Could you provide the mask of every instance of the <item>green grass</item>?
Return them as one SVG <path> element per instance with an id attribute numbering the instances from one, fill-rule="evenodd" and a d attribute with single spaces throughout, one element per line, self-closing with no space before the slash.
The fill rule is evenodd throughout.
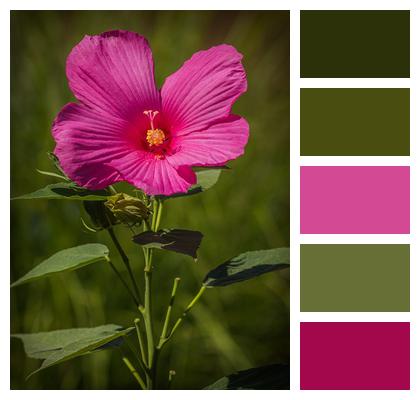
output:
<path id="1" fill-rule="evenodd" d="M 243 54 L 248 78 L 248 92 L 239 99 L 233 109 L 234 113 L 244 116 L 250 124 L 250 139 L 244 156 L 230 164 L 232 169 L 223 173 L 217 185 L 204 194 L 167 202 L 161 226 L 200 230 L 204 236 L 197 263 L 184 256 L 156 251 L 155 294 L 155 312 L 161 316 L 156 322 L 160 324 L 169 298 L 173 278 L 178 275 L 182 278 L 174 310 L 176 316 L 192 297 L 208 270 L 244 251 L 289 245 L 289 16 L 287 12 L 137 12 L 132 11 L 18 12 L 11 13 L 11 119 L 12 123 L 11 142 L 12 196 L 23 194 L 54 182 L 54 179 L 38 174 L 35 169 L 52 170 L 46 153 L 55 147 L 50 132 L 52 120 L 65 103 L 73 100 L 65 75 L 65 59 L 72 48 L 86 34 L 94 34 L 113 29 L 133 30 L 147 37 L 153 50 L 158 85 L 196 51 L 221 43 L 231 43 Z M 199 389 L 236 370 L 287 360 L 289 356 L 289 285 L 287 272 L 281 271 L 228 287 L 207 290 L 201 304 L 194 309 L 170 345 L 164 350 L 160 364 L 162 371 L 161 380 L 166 379 L 168 369 L 176 370 L 173 389 Z M 127 325 L 134 317 L 129 298 L 115 280 L 109 267 L 102 263 L 85 269 L 13 289 L 11 293 L 11 332 L 33 332 L 113 323 Z M 84 243 L 97 241 L 107 244 L 115 255 L 115 250 L 105 233 L 86 233 L 81 227 L 78 202 L 42 201 L 13 201 L 11 207 L 11 281 L 15 280 L 45 258 L 59 250 Z M 20 343 L 14 338 L 11 349 L 11 388 L 18 389 L 107 389 L 136 388 L 136 383 L 126 370 L 117 351 L 104 351 L 51 368 L 25 382 L 25 377 L 39 365 L 39 361 L 26 358 Z M 132 243 L 128 229 L 116 228 L 131 258 L 137 275 L 141 276 L 142 261 L 140 248 Z"/>

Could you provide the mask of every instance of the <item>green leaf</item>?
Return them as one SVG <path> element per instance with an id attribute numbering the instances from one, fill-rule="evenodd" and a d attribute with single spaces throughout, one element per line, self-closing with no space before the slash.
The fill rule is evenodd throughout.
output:
<path id="1" fill-rule="evenodd" d="M 203 285 L 210 287 L 225 286 L 253 278 L 271 271 L 288 268 L 290 263 L 289 258 L 289 248 L 277 248 L 275 249 L 253 251 L 247 252 L 229 260 L 209 272 L 203 281 Z"/>
<path id="2" fill-rule="evenodd" d="M 56 253 L 52 256 L 42 262 L 21 278 L 12 284 L 11 287 L 13 287 L 39 279 L 48 276 L 64 271 L 71 271 L 99 261 L 106 260 L 109 253 L 108 248 L 104 245 L 96 243 L 91 243 L 63 250 Z"/>
<path id="3" fill-rule="evenodd" d="M 48 367 L 58 364 L 76 357 L 107 348 L 109 344 L 117 339 L 130 333 L 135 327 L 125 329 L 118 325 L 110 324 L 91 328 L 78 328 L 28 334 L 15 334 L 11 336 L 22 340 L 26 354 L 32 358 L 43 359 L 44 361 L 39 369 L 33 372 L 30 376 Z"/>
<path id="4" fill-rule="evenodd" d="M 290 390 L 290 369 L 289 365 L 281 364 L 274 364 L 261 367 L 240 371 L 222 378 L 210 385 L 204 388 L 206 390 L 231 390 L 252 389 L 259 390 L 263 389 L 270 390 Z"/>
<path id="5" fill-rule="evenodd" d="M 166 229 L 164 230 L 160 230 L 156 232 L 151 231 L 147 231 L 134 236 L 133 241 L 142 246 L 148 248 L 155 248 L 172 251 L 188 255 L 196 259 L 197 257 L 197 251 L 200 245 L 203 236 L 201 232 L 181 229 Z"/>
<path id="6" fill-rule="evenodd" d="M 155 196 L 158 198 L 164 200 L 168 199 L 188 196 L 200 193 L 205 191 L 209 189 L 216 184 L 219 178 L 222 171 L 228 169 L 227 167 L 216 167 L 214 168 L 208 168 L 196 171 L 195 171 L 197 178 L 197 183 L 190 188 L 187 193 L 177 193 L 170 196 Z"/>
<path id="7" fill-rule="evenodd" d="M 90 191 L 90 190 L 78 187 L 77 185 L 71 182 L 59 182 L 61 183 L 50 184 L 45 187 L 34 192 L 13 198 L 12 200 L 22 200 L 45 199 L 75 200 L 107 200 L 108 194 L 105 190 L 97 191 Z"/>
<path id="8" fill-rule="evenodd" d="M 54 172 L 39 170 L 40 169 L 36 169 L 37 172 L 43 175 L 49 176 L 61 179 L 65 181 L 69 181 L 67 180 L 69 179 L 64 176 Z"/>

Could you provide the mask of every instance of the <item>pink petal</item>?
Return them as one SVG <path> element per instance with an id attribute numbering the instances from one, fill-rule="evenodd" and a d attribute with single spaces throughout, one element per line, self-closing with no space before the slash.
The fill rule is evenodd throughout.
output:
<path id="1" fill-rule="evenodd" d="M 54 121 L 52 130 L 56 145 L 54 152 L 59 159 L 64 172 L 78 185 L 92 189 L 101 189 L 122 179 L 120 174 L 113 168 L 105 164 L 111 160 L 125 155 L 132 150 L 128 142 L 125 138 L 129 129 L 126 122 L 120 119 L 99 111 L 91 109 L 84 105 L 69 103 L 63 108 Z"/>
<path id="2" fill-rule="evenodd" d="M 196 166 L 206 166 L 223 165 L 228 161 L 236 158 L 244 153 L 244 148 L 248 140 L 249 134 L 249 126 L 246 120 L 238 116 L 232 115 L 222 121 L 211 126 L 207 129 L 199 132 L 195 132 L 182 136 L 173 139 L 174 154 L 168 157 L 168 161 L 175 166 L 185 165 Z"/>
<path id="3" fill-rule="evenodd" d="M 154 81 L 154 65 L 151 50 L 145 38 L 133 32 L 123 31 L 110 31 L 97 36 L 85 36 L 83 40 L 73 48 L 67 60 L 66 71 L 70 87 L 77 99 L 92 108 L 105 111 L 119 117 L 129 120 L 142 115 L 143 110 L 149 109 L 160 110 L 160 97 Z"/>
<path id="4" fill-rule="evenodd" d="M 163 195 L 168 196 L 173 194 L 186 192 L 191 186 L 196 183 L 196 177 L 193 171 L 187 167 L 175 167 L 170 164 L 167 159 L 161 159 L 157 158 L 152 154 L 141 151 L 132 151 L 124 157 L 112 160 L 109 165 L 119 171 L 123 179 L 136 187 L 142 189 L 147 195 Z"/>
<path id="5" fill-rule="evenodd" d="M 234 47 L 227 45 L 221 45 L 194 54 L 190 60 L 186 61 L 180 69 L 166 79 L 161 90 L 163 112 L 168 120 L 171 132 L 175 135 L 180 135 L 205 129 L 211 124 L 222 118 L 226 118 L 229 114 L 234 101 L 247 89 L 246 75 L 241 62 L 242 56 Z"/>

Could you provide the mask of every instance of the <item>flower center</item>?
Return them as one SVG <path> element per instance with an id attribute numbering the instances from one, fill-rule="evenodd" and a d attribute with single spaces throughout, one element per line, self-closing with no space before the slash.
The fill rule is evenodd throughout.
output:
<path id="1" fill-rule="evenodd" d="M 164 131 L 160 129 L 155 128 L 154 123 L 155 116 L 160 112 L 151 110 L 147 110 L 143 112 L 149 119 L 150 124 L 150 128 L 146 133 L 146 139 L 149 145 L 149 147 L 162 145 L 166 139 L 166 137 Z"/>
<path id="2" fill-rule="evenodd" d="M 149 144 L 150 148 L 152 146 L 157 146 L 162 144 L 165 140 L 165 136 L 164 132 L 160 129 L 155 129 L 153 130 L 148 130 L 146 135 L 146 139 Z"/>

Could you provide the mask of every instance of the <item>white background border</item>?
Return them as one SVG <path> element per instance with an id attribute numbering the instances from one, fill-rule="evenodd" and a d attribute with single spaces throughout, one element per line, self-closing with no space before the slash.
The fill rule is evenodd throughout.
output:
<path id="1" fill-rule="evenodd" d="M 140 9 L 197 9 L 207 10 L 242 9 L 291 10 L 291 212 L 291 391 L 264 391 L 263 395 L 273 399 L 355 399 L 420 399 L 419 338 L 420 275 L 418 271 L 420 264 L 418 236 L 420 200 L 418 158 L 420 141 L 419 136 L 420 89 L 419 85 L 420 67 L 420 7 L 415 0 L 380 0 L 328 1 L 324 0 L 288 1 L 244 0 L 182 1 L 155 1 L 151 2 L 128 0 L 109 1 L 75 0 L 68 2 L 48 0 L 7 1 L 3 0 L 1 4 L 0 35 L 2 57 L 0 79 L 2 141 L 1 145 L 0 170 L 2 182 L 10 182 L 10 23 L 9 10 L 14 9 L 117 9 L 135 10 Z M 411 157 L 349 157 L 344 162 L 343 157 L 316 157 L 299 157 L 299 91 L 299 87 L 411 87 Z M 299 391 L 299 321 L 327 321 L 331 320 L 344 321 L 411 321 L 411 391 Z M 411 165 L 411 235 L 299 235 L 299 165 Z M 299 308 L 299 242 L 304 243 L 411 243 L 411 313 L 300 313 Z M 299 54 L 299 9 L 411 9 L 411 79 L 300 79 Z M 2 321 L 0 347 L 1 360 L 0 369 L 0 395 L 2 399 L 30 397 L 34 399 L 65 398 L 89 398 L 100 395 L 103 399 L 114 399 L 116 395 L 131 399 L 140 396 L 151 398 L 170 397 L 174 399 L 196 398 L 196 391 L 160 391 L 140 393 L 136 391 L 76 391 L 9 391 L 10 378 L 9 299 L 10 224 L 9 205 L 10 192 L 8 185 L 3 184 L 0 198 L 2 214 L 1 235 L 1 252 L 2 256 L 0 301 Z M 261 395 L 252 391 L 218 391 L 217 396 L 228 398 L 237 397 L 248 399 Z M 200 391 L 199 397 L 209 398 L 215 394 L 210 391 Z"/>

